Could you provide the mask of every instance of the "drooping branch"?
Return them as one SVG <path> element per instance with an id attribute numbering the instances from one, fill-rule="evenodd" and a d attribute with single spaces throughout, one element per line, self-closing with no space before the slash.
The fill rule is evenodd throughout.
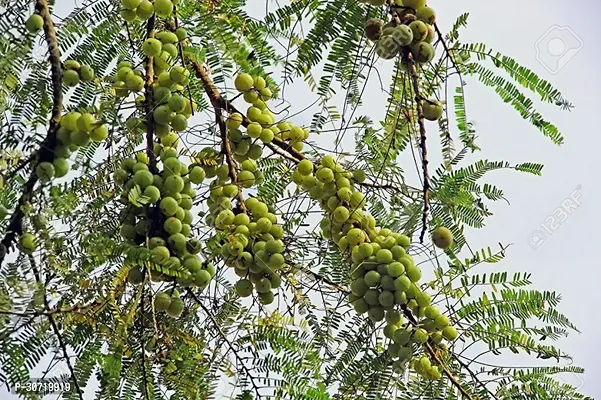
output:
<path id="1" fill-rule="evenodd" d="M 25 184 L 22 194 L 17 203 L 1 243 L 6 248 L 6 252 L 0 252 L 0 265 L 1 265 L 18 235 L 22 234 L 22 224 L 24 216 L 23 206 L 33 198 L 34 194 L 34 188 L 38 180 L 36 173 L 36 167 L 42 162 L 51 162 L 54 158 L 54 149 L 56 145 L 56 135 L 58 130 L 62 112 L 63 103 L 62 80 L 62 66 L 59 47 L 56 33 L 49 8 L 47 0 L 37 0 L 35 7 L 38 14 L 42 17 L 44 34 L 48 49 L 51 74 L 53 104 L 51 116 L 46 137 L 32 157 L 32 169 L 29 179 Z"/>

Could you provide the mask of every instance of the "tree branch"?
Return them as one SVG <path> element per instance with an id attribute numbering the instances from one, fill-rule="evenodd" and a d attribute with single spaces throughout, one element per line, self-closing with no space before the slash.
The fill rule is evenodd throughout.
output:
<path id="1" fill-rule="evenodd" d="M 146 153 L 150 162 L 149 169 L 155 173 L 156 164 L 156 156 L 154 153 L 154 145 L 153 141 L 154 129 L 154 121 L 152 116 L 153 108 L 153 92 L 154 72 L 153 57 L 146 57 L 145 62 L 146 75 L 145 80 L 145 103 L 146 125 L 147 129 L 146 134 Z M 146 34 L 147 39 L 154 37 L 155 14 L 147 21 Z"/>
<path id="2" fill-rule="evenodd" d="M 24 187 L 23 192 L 17 203 L 16 207 L 12 215 L 4 237 L 0 243 L 6 247 L 6 254 L 0 254 L 0 266 L 13 244 L 17 236 L 22 234 L 22 222 L 24 215 L 24 211 L 22 207 L 33 198 L 33 190 L 38 180 L 36 173 L 36 167 L 42 162 L 51 162 L 54 158 L 54 149 L 56 145 L 56 134 L 58 130 L 62 112 L 62 103 L 63 99 L 62 86 L 62 65 L 60 57 L 60 52 L 55 29 L 49 9 L 47 0 L 37 0 L 35 7 L 36 10 L 43 20 L 43 28 L 49 53 L 49 61 L 51 69 L 52 94 L 53 98 L 53 106 L 47 135 L 36 152 L 33 157 L 33 167 L 29 178 Z"/>

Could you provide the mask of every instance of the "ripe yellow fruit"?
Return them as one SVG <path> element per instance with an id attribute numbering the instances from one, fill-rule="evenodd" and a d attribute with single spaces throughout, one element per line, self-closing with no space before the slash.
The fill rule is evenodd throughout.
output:
<path id="1" fill-rule="evenodd" d="M 453 243 L 453 238 L 452 234 L 450 230 L 444 227 L 439 227 L 433 232 L 432 239 L 435 246 L 442 249 L 446 249 L 450 247 Z"/>
<path id="2" fill-rule="evenodd" d="M 36 33 L 40 31 L 43 27 L 43 18 L 38 14 L 34 14 L 30 16 L 26 22 L 26 29 L 31 33 Z"/>
<path id="3" fill-rule="evenodd" d="M 436 20 L 436 14 L 435 12 L 432 8 L 425 6 L 417 9 L 415 14 L 418 19 L 426 23 L 430 24 L 434 24 Z"/>
<path id="4" fill-rule="evenodd" d="M 241 73 L 236 77 L 234 81 L 234 85 L 237 90 L 241 92 L 246 92 L 252 89 L 254 81 L 251 75 L 247 73 Z"/>
<path id="5" fill-rule="evenodd" d="M 365 24 L 364 29 L 365 36 L 370 40 L 373 41 L 380 39 L 382 33 L 383 21 L 378 18 L 369 18 Z"/>
<path id="6" fill-rule="evenodd" d="M 413 36 L 413 40 L 414 42 L 418 42 L 424 40 L 428 34 L 428 28 L 426 24 L 422 21 L 417 20 L 410 23 L 408 27 L 412 30 Z"/>
<path id="7" fill-rule="evenodd" d="M 434 99 L 430 99 L 422 102 L 422 109 L 424 118 L 431 121 L 435 121 L 442 117 L 444 110 L 442 103 Z"/>

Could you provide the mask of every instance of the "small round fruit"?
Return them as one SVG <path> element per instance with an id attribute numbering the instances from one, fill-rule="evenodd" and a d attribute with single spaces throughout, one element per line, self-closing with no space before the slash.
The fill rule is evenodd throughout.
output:
<path id="1" fill-rule="evenodd" d="M 443 227 L 439 227 L 433 232 L 432 239 L 435 246 L 441 249 L 446 249 L 450 247 L 453 243 L 453 237 L 451 231 L 447 228 Z"/>
<path id="2" fill-rule="evenodd" d="M 407 25 L 402 24 L 394 28 L 391 33 L 391 37 L 398 41 L 402 46 L 407 46 L 413 42 L 414 38 L 414 34 L 412 29 Z"/>
<path id="3" fill-rule="evenodd" d="M 241 73 L 236 77 L 234 81 L 234 85 L 237 90 L 241 92 L 246 92 L 252 89 L 254 81 L 251 75 L 247 73 Z"/>
<path id="4" fill-rule="evenodd" d="M 442 103 L 434 99 L 430 99 L 422 102 L 422 109 L 424 118 L 430 121 L 435 121 L 441 118 L 443 114 L 444 110 Z"/>
<path id="5" fill-rule="evenodd" d="M 52 164 L 54 168 L 55 172 L 55 177 L 58 178 L 65 176 L 68 173 L 69 169 L 69 165 L 66 159 L 64 158 L 55 158 Z"/>
<path id="6" fill-rule="evenodd" d="M 411 47 L 411 51 L 416 61 L 420 63 L 427 63 L 433 60 L 435 53 L 434 47 L 430 43 L 424 42 L 420 42 Z"/>
<path id="7" fill-rule="evenodd" d="M 162 50 L 162 43 L 158 40 L 154 38 L 149 38 L 144 41 L 144 42 L 142 46 L 142 50 L 145 55 L 149 57 L 156 57 L 160 55 Z"/>
<path id="8" fill-rule="evenodd" d="M 77 71 L 71 70 L 67 70 L 63 71 L 63 82 L 66 86 L 70 87 L 74 87 L 75 86 L 79 83 L 80 79 L 80 77 Z"/>
<path id="9" fill-rule="evenodd" d="M 171 302 L 167 310 L 167 314 L 172 317 L 175 318 L 179 317 L 182 313 L 184 309 L 184 305 L 183 300 L 182 300 L 178 297 L 171 297 Z"/>
<path id="10" fill-rule="evenodd" d="M 155 0 L 154 5 L 154 9 L 157 16 L 164 18 L 169 16 L 172 14 L 174 6 L 173 2 L 170 0 Z"/>
<path id="11" fill-rule="evenodd" d="M 251 281 L 247 279 L 242 279 L 238 281 L 237 281 L 235 285 L 235 289 L 237 294 L 241 297 L 249 297 L 252 293 L 253 289 L 253 285 Z"/>
<path id="12" fill-rule="evenodd" d="M 451 326 L 447 326 L 447 327 L 443 329 L 442 334 L 445 339 L 449 341 L 453 341 L 457 339 L 458 335 L 458 334 L 457 330 L 453 327 Z"/>
<path id="13" fill-rule="evenodd" d="M 404 7 L 410 8 L 414 10 L 416 10 L 420 8 L 425 6 L 426 2 L 426 0 L 401 0 L 403 1 L 402 3 Z"/>
<path id="14" fill-rule="evenodd" d="M 393 37 L 389 36 L 385 36 L 377 42 L 376 47 L 376 53 L 380 58 L 385 59 L 391 59 L 395 57 L 399 52 L 401 47 L 399 43 Z"/>
<path id="15" fill-rule="evenodd" d="M 134 267 L 129 270 L 127 279 L 129 283 L 133 285 L 137 285 L 143 282 L 144 278 L 142 271 L 138 268 Z"/>
<path id="16" fill-rule="evenodd" d="M 26 29 L 31 33 L 36 33 L 40 31 L 43 27 L 43 22 L 44 24 L 43 18 L 38 14 L 32 14 L 28 19 L 26 22 Z"/>
<path id="17" fill-rule="evenodd" d="M 35 237 L 31 234 L 29 233 L 25 233 L 20 237 L 19 242 L 19 244 L 22 251 L 27 254 L 32 254 L 35 250 L 37 246 L 37 242 Z"/>
<path id="18" fill-rule="evenodd" d="M 55 175 L 55 169 L 53 164 L 49 162 L 41 162 L 36 168 L 36 174 L 38 178 L 41 182 L 49 182 Z"/>
<path id="19" fill-rule="evenodd" d="M 380 39 L 383 25 L 383 21 L 378 18 L 371 18 L 366 21 L 364 27 L 364 31 L 366 38 L 372 41 L 376 41 Z"/>
<path id="20" fill-rule="evenodd" d="M 82 81 L 87 82 L 93 80 L 95 75 L 92 67 L 85 65 L 80 67 L 79 74 Z"/>
<path id="21" fill-rule="evenodd" d="M 418 19 L 422 21 L 431 25 L 435 23 L 436 19 L 436 14 L 435 10 L 430 7 L 425 6 L 417 9 L 415 15 Z"/>
<path id="22" fill-rule="evenodd" d="M 160 311 L 166 311 L 169 307 L 172 301 L 172 299 L 169 295 L 168 293 L 160 293 L 155 297 L 154 302 L 153 301 L 155 310 Z"/>

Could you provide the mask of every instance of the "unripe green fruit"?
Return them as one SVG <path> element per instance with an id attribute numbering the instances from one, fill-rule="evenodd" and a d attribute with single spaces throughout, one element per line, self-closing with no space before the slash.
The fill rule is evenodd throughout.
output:
<path id="1" fill-rule="evenodd" d="M 453 341 L 457 339 L 458 335 L 458 334 L 457 330 L 453 327 L 451 326 L 447 326 L 447 327 L 443 329 L 442 334 L 445 339 L 449 341 Z"/>
<path id="2" fill-rule="evenodd" d="M 194 166 L 190 172 L 189 177 L 190 182 L 194 184 L 201 184 L 204 180 L 206 175 L 204 170 L 200 167 L 198 166 Z"/>
<path id="3" fill-rule="evenodd" d="M 381 307 L 372 307 L 368 312 L 368 317 L 371 321 L 376 322 L 382 321 L 384 318 L 384 309 Z"/>
<path id="4" fill-rule="evenodd" d="M 443 114 L 444 110 L 442 103 L 434 99 L 430 99 L 422 102 L 422 109 L 424 118 L 431 121 L 435 121 L 441 118 Z"/>
<path id="5" fill-rule="evenodd" d="M 401 48 L 399 43 L 391 36 L 384 36 L 377 42 L 376 49 L 376 53 L 380 58 L 385 59 L 391 59 L 397 56 Z"/>
<path id="6" fill-rule="evenodd" d="M 176 46 L 172 43 L 167 43 L 162 46 L 162 51 L 167 53 L 171 58 L 172 59 L 176 58 L 178 54 L 178 50 Z"/>
<path id="7" fill-rule="evenodd" d="M 141 91 L 144 87 L 145 83 L 143 78 L 141 76 L 135 75 L 130 75 L 125 82 L 126 83 L 126 87 L 130 90 L 137 92 Z"/>
<path id="8" fill-rule="evenodd" d="M 453 238 L 452 234 L 450 230 L 444 227 L 439 227 L 433 232 L 432 239 L 435 246 L 442 249 L 446 249 L 450 247 L 453 243 Z"/>
<path id="9" fill-rule="evenodd" d="M 149 38 L 144 41 L 144 42 L 142 46 L 142 50 L 145 55 L 149 57 L 156 57 L 160 55 L 162 50 L 162 43 L 158 40 L 154 38 Z"/>
<path id="10" fill-rule="evenodd" d="M 66 86 L 70 87 L 74 87 L 75 86 L 79 83 L 80 79 L 80 77 L 77 71 L 71 70 L 67 70 L 63 71 L 63 82 Z"/>
<path id="11" fill-rule="evenodd" d="M 173 94 L 168 100 L 168 105 L 171 111 L 178 113 L 181 113 L 185 108 L 186 104 L 186 100 L 184 96 L 177 94 Z"/>
<path id="12" fill-rule="evenodd" d="M 55 158 L 53 161 L 52 165 L 53 165 L 55 171 L 54 176 L 58 178 L 65 176 L 68 173 L 69 169 L 69 165 L 66 159 L 64 158 Z"/>
<path id="13" fill-rule="evenodd" d="M 241 92 L 246 92 L 252 89 L 254 81 L 251 75 L 246 73 L 241 73 L 236 77 L 234 81 L 234 85 L 237 90 Z"/>
<path id="14" fill-rule="evenodd" d="M 171 302 L 167 310 L 167 314 L 172 317 L 175 318 L 179 317 L 182 313 L 184 308 L 184 304 L 182 300 L 180 298 L 176 297 L 172 297 Z"/>
<path id="15" fill-rule="evenodd" d="M 275 299 L 274 295 L 272 291 L 270 291 L 263 293 L 259 293 L 258 296 L 259 302 L 264 305 L 268 305 L 272 303 L 273 303 L 274 299 Z"/>
<path id="16" fill-rule="evenodd" d="M 36 33 L 40 31 L 43 27 L 43 22 L 44 24 L 43 18 L 38 14 L 32 14 L 27 20 L 25 25 L 27 30 L 31 33 Z"/>
<path id="17" fill-rule="evenodd" d="M 428 34 L 428 29 L 426 24 L 422 21 L 417 20 L 412 22 L 407 26 L 411 29 L 411 30 L 413 34 L 413 42 L 419 42 L 425 39 Z"/>
<path id="18" fill-rule="evenodd" d="M 181 232 L 182 228 L 182 224 L 180 220 L 174 217 L 169 217 L 171 218 L 166 219 L 163 225 L 164 230 L 170 235 L 173 235 Z"/>
<path id="19" fill-rule="evenodd" d="M 173 4 L 171 0 L 155 0 L 154 5 L 155 12 L 158 16 L 163 18 L 167 17 L 171 15 L 173 11 Z"/>
<path id="20" fill-rule="evenodd" d="M 249 297 L 252 293 L 253 289 L 253 285 L 251 281 L 246 279 L 242 279 L 237 282 L 236 281 L 235 287 L 236 293 L 241 297 Z"/>
<path id="21" fill-rule="evenodd" d="M 269 129 L 263 129 L 260 135 L 260 139 L 264 144 L 270 143 L 273 141 L 275 136 L 273 132 Z"/>
<path id="22" fill-rule="evenodd" d="M 160 203 L 160 207 L 164 214 L 168 216 L 173 216 L 176 212 L 179 206 L 178 205 L 177 201 L 172 197 L 166 197 L 162 199 Z"/>
<path id="23" fill-rule="evenodd" d="M 87 82 L 93 80 L 95 75 L 93 68 L 89 66 L 85 65 L 80 68 L 79 73 L 80 77 L 82 81 Z"/>
<path id="24" fill-rule="evenodd" d="M 182 178 L 180 176 L 176 175 L 170 175 L 164 180 L 163 189 L 166 193 L 174 194 L 177 193 L 181 193 L 184 187 L 184 182 Z"/>
<path id="25" fill-rule="evenodd" d="M 186 29 L 182 27 L 178 27 L 180 28 L 176 29 L 175 34 L 180 42 L 186 39 L 188 35 Z"/>
<path id="26" fill-rule="evenodd" d="M 156 34 L 156 38 L 160 40 L 161 41 L 163 45 L 176 43 L 178 40 L 177 36 L 172 32 L 168 31 L 161 31 Z"/>
<path id="27" fill-rule="evenodd" d="M 240 172 L 237 177 L 238 179 L 238 183 L 244 188 L 249 188 L 253 186 L 255 182 L 255 176 L 252 172 L 248 171 L 240 171 Z"/>
<path id="28" fill-rule="evenodd" d="M 24 233 L 19 239 L 19 244 L 22 251 L 27 254 L 32 254 L 35 250 L 37 246 L 37 241 L 35 237 L 31 234 L 29 233 Z"/>
<path id="29" fill-rule="evenodd" d="M 48 162 L 41 162 L 36 168 L 36 174 L 39 180 L 44 183 L 50 181 L 55 175 L 55 169 L 52 163 Z"/>
<path id="30" fill-rule="evenodd" d="M 134 174 L 133 180 L 136 185 L 140 186 L 141 189 L 144 189 L 149 186 L 152 185 L 154 178 L 151 172 L 147 170 L 140 170 Z"/>
<path id="31" fill-rule="evenodd" d="M 189 75 L 189 71 L 183 67 L 181 66 L 176 66 L 171 69 L 170 74 L 171 79 L 176 83 L 181 83 L 185 81 L 188 77 Z"/>
<path id="32" fill-rule="evenodd" d="M 148 0 L 142 0 L 136 9 L 136 16 L 142 20 L 147 20 L 151 18 L 151 17 L 154 13 L 154 5 Z"/>
<path id="33" fill-rule="evenodd" d="M 171 126 L 175 131 L 180 132 L 184 131 L 188 128 L 187 127 L 188 122 L 186 117 L 182 114 L 177 114 L 172 118 L 171 122 Z"/>
<path id="34" fill-rule="evenodd" d="M 72 70 L 79 71 L 81 67 L 81 65 L 78 61 L 70 59 L 68 60 L 66 60 L 63 64 L 64 70 Z"/>
<path id="35" fill-rule="evenodd" d="M 427 342 L 428 338 L 428 334 L 426 330 L 421 328 L 417 328 L 414 332 L 412 336 L 412 340 L 418 343 L 423 343 Z"/>
<path id="36" fill-rule="evenodd" d="M 130 284 L 134 285 L 138 285 L 144 281 L 144 277 L 142 272 L 139 268 L 133 267 L 129 270 L 127 279 Z"/>
<path id="37" fill-rule="evenodd" d="M 160 293 L 155 297 L 154 302 L 153 300 L 155 310 L 160 311 L 167 311 L 172 301 L 171 297 L 166 293 Z"/>
<path id="38" fill-rule="evenodd" d="M 408 26 L 403 24 L 394 28 L 391 33 L 391 37 L 395 39 L 400 45 L 405 46 L 411 44 L 414 40 L 414 35 L 413 30 Z"/>
<path id="39" fill-rule="evenodd" d="M 96 127 L 91 131 L 90 136 L 91 140 L 98 142 L 104 141 L 107 138 L 109 133 L 108 128 L 105 124 L 103 124 Z"/>
<path id="40" fill-rule="evenodd" d="M 201 288 L 204 288 L 208 286 L 211 280 L 211 276 L 209 272 L 201 269 L 201 270 L 194 273 L 194 281 L 195 285 Z"/>

